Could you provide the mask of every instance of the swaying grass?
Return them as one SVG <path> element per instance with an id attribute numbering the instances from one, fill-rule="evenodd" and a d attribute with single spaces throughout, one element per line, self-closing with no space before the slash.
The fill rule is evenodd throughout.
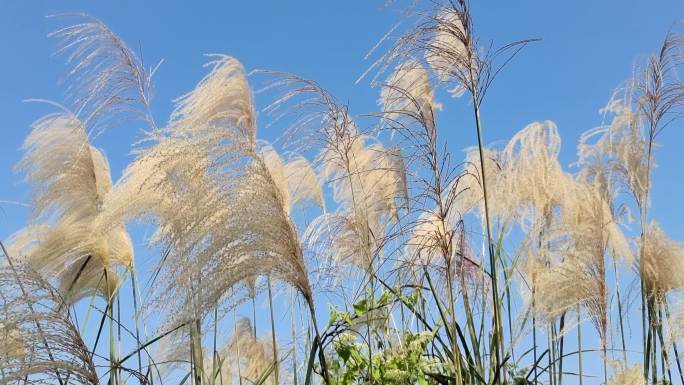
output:
<path id="1" fill-rule="evenodd" d="M 552 121 L 530 123 L 500 147 L 485 145 L 491 134 L 483 123 L 481 108 L 498 74 L 532 39 L 496 46 L 481 44 L 466 0 L 411 7 L 411 26 L 396 38 L 389 34 L 378 46 L 389 46 L 365 74 L 378 89 L 380 111 L 358 116 L 315 82 L 293 74 L 270 71 L 247 72 L 235 57 L 209 54 L 207 76 L 177 100 L 166 125 L 157 125 L 151 102 L 153 72 L 103 23 L 86 15 L 70 15 L 81 21 L 52 33 L 70 65 L 66 106 L 36 122 L 23 147 L 24 155 L 17 166 L 34 193 L 30 223 L 10 238 L 0 270 L 0 384 L 176 384 L 180 385 L 283 384 L 450 384 L 460 385 L 600 383 L 619 385 L 668 384 L 683 378 L 678 348 L 682 342 L 682 308 L 673 304 L 684 287 L 684 245 L 669 238 L 649 214 L 656 140 L 666 127 L 676 125 L 684 110 L 684 84 L 678 78 L 684 62 L 684 38 L 673 32 L 603 109 L 608 124 L 588 130 L 579 141 L 576 173 L 564 169 L 558 159 L 562 138 Z M 91 143 L 99 134 L 130 118 L 147 124 L 142 140 L 131 146 L 136 157 L 113 183 L 105 154 Z M 460 103 L 472 109 L 471 135 L 478 143 L 458 162 L 445 141 L 448 122 L 441 122 L 439 111 Z M 125 227 L 135 221 L 155 230 L 146 241 L 157 252 L 150 271 L 136 272 L 133 245 Z M 264 118 L 283 132 L 272 144 L 260 139 L 255 98 L 265 103 Z M 268 298 L 270 334 L 257 329 L 257 298 Z M 641 335 L 627 337 L 637 314 L 641 314 Z M 636 211 L 640 227 L 636 238 L 626 227 Z M 130 280 L 132 297 L 121 293 Z M 276 306 L 287 292 L 287 306 Z M 279 323 L 289 317 L 288 333 Z M 637 348 L 625 340 L 641 339 Z M 328 317 L 316 311 L 328 307 Z"/>

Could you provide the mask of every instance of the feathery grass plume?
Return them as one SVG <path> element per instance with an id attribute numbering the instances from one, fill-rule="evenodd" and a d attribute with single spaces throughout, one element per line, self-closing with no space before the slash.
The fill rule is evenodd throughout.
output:
<path id="1" fill-rule="evenodd" d="M 203 132 L 212 128 L 217 131 L 218 126 L 225 125 L 230 129 L 219 132 L 214 132 L 215 135 L 223 135 L 224 145 L 234 142 L 233 148 L 240 154 L 254 150 L 256 145 L 256 113 L 251 90 L 242 65 L 237 59 L 224 55 L 213 54 L 207 56 L 213 59 L 204 66 L 211 67 L 210 73 L 205 76 L 193 90 L 177 100 L 177 105 L 171 116 L 170 128 L 176 136 L 191 135 L 197 131 Z M 218 141 L 218 138 L 205 133 L 208 137 L 204 139 Z"/>
<path id="2" fill-rule="evenodd" d="M 215 357 L 207 352 L 204 355 L 205 359 L 203 365 L 203 372 L 205 377 L 204 382 L 210 384 L 232 384 L 233 376 L 232 368 L 227 357 L 222 354 L 217 352 L 217 356 Z"/>
<path id="3" fill-rule="evenodd" d="M 623 369 L 623 370 L 613 376 L 608 383 L 608 385 L 646 385 L 643 374 L 643 369 L 640 365 L 636 365 L 631 367 Z"/>
<path id="4" fill-rule="evenodd" d="M 390 221 L 398 221 L 400 207 L 405 207 L 408 201 L 404 163 L 401 156 L 394 150 L 387 151 L 382 144 L 369 137 L 350 132 L 348 138 L 342 142 L 324 149 L 321 154 L 323 178 L 332 186 L 334 199 L 338 205 L 337 212 L 325 215 L 312 223 L 313 231 L 308 234 L 313 242 L 321 241 L 331 229 L 335 228 L 335 235 L 329 239 L 333 244 L 334 260 L 367 269 L 384 245 L 386 229 Z"/>
<path id="5" fill-rule="evenodd" d="M 518 217 L 525 218 L 525 211 L 532 212 L 532 217 L 537 217 L 559 205 L 564 196 L 564 180 L 568 177 L 563 171 L 557 158 L 560 151 L 560 136 L 554 123 L 549 121 L 531 123 L 513 136 L 501 152 L 501 162 L 505 165 L 506 181 L 508 185 L 507 191 L 513 195 L 512 206 L 519 206 L 522 212 Z M 502 194 L 495 193 L 499 200 L 505 198 L 498 196 Z"/>
<path id="6" fill-rule="evenodd" d="M 684 38 L 680 35 L 672 32 L 667 35 L 659 52 L 648 59 L 641 78 L 637 77 L 625 87 L 617 91 L 602 112 L 612 114 L 613 118 L 610 124 L 592 129 L 582 135 L 578 149 L 579 163 L 584 168 L 583 172 L 588 179 L 602 178 L 625 186 L 634 197 L 642 214 L 648 211 L 651 169 L 654 165 L 653 152 L 655 141 L 660 132 L 681 115 L 684 104 L 684 84 L 679 80 L 678 72 L 684 65 Z M 642 218 L 645 226 L 647 218 Z"/>
<path id="7" fill-rule="evenodd" d="M 236 323 L 234 333 L 226 346 L 222 350 L 221 356 L 227 358 L 223 366 L 239 368 L 240 378 L 250 382 L 254 382 L 262 377 L 269 369 L 273 364 L 273 358 L 272 354 L 273 350 L 272 341 L 271 337 L 259 338 L 254 336 L 253 328 L 249 319 L 245 318 L 239 318 Z M 274 376 L 270 373 L 264 383 L 269 384 L 274 384 Z M 279 376 L 284 379 L 288 377 L 286 374 Z"/>
<path id="8" fill-rule="evenodd" d="M 139 155 L 115 189 L 124 191 L 119 206 L 124 218 L 147 216 L 159 223 L 153 241 L 159 242 L 167 252 L 154 288 L 153 307 L 161 307 L 174 319 L 200 319 L 228 294 L 229 289 L 251 277 L 271 275 L 293 285 L 311 302 L 312 294 L 296 229 L 289 216 L 288 204 L 301 198 L 295 193 L 284 195 L 288 182 L 272 174 L 257 147 L 255 114 L 251 91 L 241 64 L 235 58 L 213 54 L 210 73 L 201 80 L 195 89 L 178 100 L 168 128 L 151 135 L 152 145 L 140 150 Z M 135 203 L 126 212 L 128 199 Z M 289 172 L 305 170 L 291 167 Z"/>
<path id="9" fill-rule="evenodd" d="M 11 367 L 12 363 L 21 362 L 26 356 L 26 352 L 25 348 L 26 344 L 21 334 L 20 330 L 16 325 L 10 324 L 5 324 L 6 321 L 0 321 L 0 337 L 2 337 L 3 344 L 0 348 L 0 368 Z M 4 375 L 0 369 L 0 376 Z"/>
<path id="10" fill-rule="evenodd" d="M 95 220 L 104 210 L 103 205 L 112 188 L 109 166 L 102 152 L 90 145 L 85 128 L 76 117 L 67 113 L 49 115 L 35 123 L 23 146 L 25 153 L 16 170 L 23 172 L 33 189 L 33 218 L 38 224 L 30 226 L 14 236 L 10 246 L 18 256 L 28 261 L 32 267 L 49 280 L 55 279 L 59 284 L 60 290 L 70 303 L 96 291 L 105 298 L 111 298 L 117 286 L 117 269 L 130 267 L 133 256 L 131 240 L 123 226 L 114 226 L 106 231 L 100 231 L 94 227 Z"/>
<path id="11" fill-rule="evenodd" d="M 473 30 L 473 25 L 468 2 L 464 0 L 431 3 L 432 9 L 420 10 L 411 13 L 416 19 L 415 26 L 405 34 L 397 39 L 393 46 L 370 67 L 378 70 L 378 76 L 394 64 L 410 61 L 420 56 L 429 66 L 440 82 L 452 87 L 449 91 L 455 97 L 461 96 L 467 90 L 479 105 L 491 84 L 504 65 L 525 45 L 537 39 L 532 39 L 517 41 L 495 48 L 481 49 Z M 501 65 L 495 64 L 501 58 Z"/>
<path id="12" fill-rule="evenodd" d="M 21 383 L 42 384 L 53 384 L 68 378 L 70 383 L 82 385 L 98 385 L 98 377 L 88 349 L 79 334 L 68 313 L 63 312 L 63 302 L 56 291 L 36 273 L 26 266 L 14 264 L 12 266 L 4 265 L 0 267 L 0 292 L 3 296 L 0 300 L 0 336 L 4 336 L 0 350 L 0 384 L 17 384 Z"/>
<path id="13" fill-rule="evenodd" d="M 162 382 L 168 379 L 173 371 L 177 369 L 187 370 L 190 364 L 190 358 L 191 354 L 190 350 L 190 335 L 187 327 L 180 327 L 162 339 L 154 345 L 152 357 L 154 357 L 156 368 Z"/>
<path id="14" fill-rule="evenodd" d="M 485 213 L 481 166 L 479 160 L 480 156 L 478 148 L 468 148 L 466 153 L 463 172 L 447 186 L 444 195 L 446 199 L 452 201 L 454 215 L 464 216 L 469 213 L 475 213 L 485 222 Z M 501 157 L 501 153 L 494 149 L 483 149 L 483 157 L 488 186 L 491 186 L 491 203 L 489 207 L 490 215 L 497 218 L 503 223 L 511 221 L 515 216 L 517 209 L 517 201 L 514 195 L 507 189 L 510 185 L 508 174 L 508 170 Z"/>
<path id="15" fill-rule="evenodd" d="M 283 197 L 284 205 L 289 213 L 294 205 L 310 202 L 324 209 L 323 193 L 321 185 L 315 172 L 308 160 L 302 156 L 294 155 L 289 161 L 284 161 L 274 148 L 268 144 L 264 144 L 260 150 L 260 154 L 267 168 L 270 173 L 274 183 Z"/>
<path id="16" fill-rule="evenodd" d="M 457 7 L 447 7 L 439 10 L 434 19 L 432 39 L 425 45 L 425 59 L 441 81 L 448 81 L 452 79 L 458 79 L 461 84 L 456 84 L 455 88 L 450 91 L 454 96 L 461 96 L 465 90 L 465 84 L 469 84 L 469 80 L 472 76 L 471 70 L 476 71 L 477 59 L 470 34 L 469 14 L 464 10 Z"/>
<path id="17" fill-rule="evenodd" d="M 382 108 L 384 118 L 394 122 L 399 122 L 407 117 L 411 117 L 417 121 L 425 121 L 427 126 L 434 128 L 434 112 L 440 109 L 441 105 L 435 101 L 433 91 L 428 73 L 421 63 L 415 60 L 409 60 L 406 62 L 400 63 L 389 77 L 381 90 L 379 103 Z"/>
<path id="18" fill-rule="evenodd" d="M 324 210 L 325 210 L 325 203 L 321 184 L 315 171 L 310 162 L 306 158 L 296 155 L 289 158 L 285 166 L 285 171 L 287 182 L 287 190 L 290 197 L 291 205 L 301 202 L 312 202 Z"/>
<path id="19" fill-rule="evenodd" d="M 401 145 L 410 152 L 406 157 L 419 159 L 429 167 L 437 168 L 437 133 L 435 123 L 435 113 L 442 107 L 434 98 L 434 93 L 430 83 L 429 75 L 420 62 L 410 58 L 407 62 L 399 64 L 383 85 L 378 103 L 382 109 L 381 114 L 387 129 L 391 131 L 393 135 L 397 132 L 401 140 L 401 144 L 395 147 L 399 151 Z"/>
<path id="20" fill-rule="evenodd" d="M 563 260 L 552 266 L 540 275 L 535 299 L 537 308 L 543 318 L 550 320 L 579 304 L 586 309 L 604 344 L 608 327 L 607 312 L 607 299 L 608 293 L 605 260 L 607 254 L 617 259 L 631 257 L 631 252 L 624 247 L 628 244 L 619 228 L 610 225 L 615 222 L 610 208 L 593 186 L 579 181 L 566 185 L 567 195 L 563 201 L 558 214 L 552 218 L 547 231 L 547 241 L 552 254 L 562 255 Z"/>
<path id="21" fill-rule="evenodd" d="M 657 223 L 651 222 L 646 228 L 645 232 L 644 243 L 639 245 L 643 250 L 643 259 L 639 265 L 642 270 L 647 295 L 652 296 L 663 296 L 674 289 L 684 288 L 684 246 L 679 242 L 669 239 Z"/>
<path id="22" fill-rule="evenodd" d="M 650 187 L 647 168 L 654 165 L 652 159 L 649 167 L 648 154 L 648 145 L 643 135 L 643 125 L 639 111 L 633 109 L 631 98 L 632 87 L 628 87 L 615 93 L 608 105 L 601 110 L 605 114 L 613 115 L 610 124 L 597 127 L 582 134 L 578 148 L 578 164 L 582 167 L 579 176 L 601 187 L 605 196 L 613 188 L 624 188 L 630 192 L 639 206 L 647 206 L 647 192 Z"/>
<path id="23" fill-rule="evenodd" d="M 674 32 L 669 32 L 665 38 L 658 52 L 650 56 L 645 65 L 643 76 L 637 84 L 638 100 L 638 106 L 647 123 L 647 135 L 649 143 L 653 143 L 658 135 L 675 120 L 681 117 L 684 112 L 684 84 L 681 80 L 680 72 L 684 67 L 684 36 Z"/>
<path id="24" fill-rule="evenodd" d="M 466 282 L 460 278 L 467 280 L 478 276 L 481 271 L 480 263 L 466 236 L 465 223 L 459 219 L 448 218 L 442 219 L 434 212 L 427 212 L 420 215 L 414 224 L 409 238 L 405 243 L 405 252 L 407 260 L 399 262 L 415 269 L 425 267 L 432 271 L 437 272 L 442 280 L 446 274 L 443 258 L 447 259 L 451 269 L 451 274 L 459 277 L 459 282 Z"/>
<path id="25" fill-rule="evenodd" d="M 70 69 L 67 79 L 72 81 L 68 89 L 72 96 L 77 113 L 89 128 L 100 131 L 119 122 L 120 118 L 129 115 L 135 118 L 144 118 L 152 128 L 156 128 L 150 109 L 152 85 L 151 80 L 156 68 L 146 70 L 143 62 L 111 29 L 99 20 L 87 14 L 75 14 L 80 22 L 54 31 L 50 35 L 58 40 L 58 53 L 66 55 Z"/>
<path id="26" fill-rule="evenodd" d="M 560 147 L 560 137 L 553 121 L 531 123 L 515 134 L 502 150 L 484 149 L 485 170 L 487 175 L 487 183 L 492 187 L 488 194 L 491 198 L 490 214 L 506 225 L 516 219 L 527 230 L 547 212 L 558 206 L 565 196 L 565 183 L 570 176 L 563 171 L 557 159 Z M 483 194 L 481 183 L 482 178 L 479 161 L 479 149 L 471 148 L 466 153 L 463 175 L 449 186 L 448 193 L 458 198 L 456 204 L 461 215 L 474 211 L 484 220 Z"/>
<path id="27" fill-rule="evenodd" d="M 57 215 L 71 215 L 78 219 L 96 216 L 106 193 L 111 189 L 111 178 L 109 174 L 109 165 L 101 152 L 90 145 L 85 127 L 78 118 L 68 113 L 55 113 L 47 116 L 35 122 L 22 147 L 25 154 L 16 167 L 17 171 L 25 173 L 27 181 L 33 185 L 33 214 L 36 219 L 50 214 L 53 209 Z"/>
<path id="28" fill-rule="evenodd" d="M 398 219 L 400 209 L 407 205 L 406 168 L 399 148 L 386 149 L 375 137 L 361 133 L 349 113 L 347 106 L 339 105 L 330 94 L 314 82 L 286 73 L 264 72 L 275 78 L 269 88 L 281 91 L 280 95 L 266 110 L 271 113 L 285 109 L 277 118 L 282 119 L 288 115 L 295 118 L 284 134 L 285 138 L 301 139 L 294 144 L 304 151 L 303 143 L 320 150 L 316 163 L 320 164 L 320 177 L 332 186 L 333 198 L 338 205 L 336 212 L 324 214 L 313 221 L 306 232 L 307 243 L 314 249 L 327 250 L 338 263 L 352 263 L 367 269 L 380 248 L 388 223 Z"/>

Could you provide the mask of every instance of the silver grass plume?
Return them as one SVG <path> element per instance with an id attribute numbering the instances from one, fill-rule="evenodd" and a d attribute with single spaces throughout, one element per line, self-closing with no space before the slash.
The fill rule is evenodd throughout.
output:
<path id="1" fill-rule="evenodd" d="M 369 137 L 363 136 L 351 130 L 344 139 L 322 150 L 320 157 L 322 165 L 321 173 L 333 190 L 333 197 L 338 206 L 336 212 L 323 215 L 312 223 L 307 233 L 307 237 L 312 244 L 319 244 L 327 239 L 332 243 L 333 260 L 339 263 L 354 265 L 366 270 L 384 245 L 386 229 L 390 222 L 399 220 L 399 210 L 406 207 L 408 202 L 405 167 L 402 156 L 396 149 L 386 150 L 382 144 Z"/>
<path id="2" fill-rule="evenodd" d="M 526 229 L 532 226 L 547 212 L 558 206 L 565 196 L 564 184 L 569 177 L 562 169 L 557 159 L 560 147 L 560 137 L 553 121 L 531 123 L 515 134 L 502 150 L 484 149 L 485 170 L 487 175 L 487 183 L 492 186 L 490 210 L 491 215 L 506 225 L 516 220 Z M 449 186 L 449 194 L 455 197 L 457 208 L 461 215 L 474 212 L 484 219 L 483 195 L 481 183 L 482 177 L 479 162 L 479 154 L 477 149 L 469 149 L 466 154 L 463 176 Z"/>
<path id="3" fill-rule="evenodd" d="M 227 366 L 232 369 L 233 374 L 239 373 L 242 378 L 240 380 L 246 380 L 250 382 L 254 382 L 259 379 L 266 373 L 273 364 L 273 351 L 272 340 L 269 336 L 262 338 L 258 338 L 254 336 L 253 328 L 249 319 L 245 318 L 239 318 L 236 323 L 234 332 L 227 344 L 221 351 L 220 356 L 225 358 L 223 366 Z M 274 377 L 272 374 L 266 377 L 266 384 L 274 384 Z M 288 375 L 281 373 L 280 378 L 288 378 Z"/>
<path id="4" fill-rule="evenodd" d="M 281 193 L 284 205 L 289 213 L 294 206 L 300 204 L 310 202 L 324 209 L 324 199 L 321 185 L 315 171 L 307 159 L 301 156 L 295 155 L 285 162 L 278 152 L 269 144 L 264 144 L 259 151 L 262 158 L 272 178 L 275 185 Z"/>
<path id="5" fill-rule="evenodd" d="M 405 244 L 405 255 L 400 262 L 401 269 L 407 267 L 413 271 L 427 268 L 431 274 L 435 272 L 441 286 L 445 282 L 447 273 L 445 264 L 449 266 L 451 275 L 458 279 L 459 283 L 463 285 L 469 282 L 474 283 L 477 278 L 481 278 L 481 262 L 478 255 L 474 250 L 467 235 L 465 223 L 454 209 L 452 217 L 442 218 L 434 211 L 422 213 L 412 226 L 411 233 Z"/>
<path id="6" fill-rule="evenodd" d="M 2 296 L 0 303 L 0 334 L 2 341 L 0 348 L 0 384 L 53 384 L 67 380 L 71 383 L 81 385 L 98 385 L 98 377 L 89 351 L 71 320 L 69 314 L 62 311 L 63 303 L 60 296 L 50 285 L 28 267 L 17 264 L 7 265 L 4 260 L 0 270 L 0 292 Z"/>
<path id="7" fill-rule="evenodd" d="M 70 15 L 82 21 L 52 32 L 50 36 L 58 40 L 58 53 L 65 55 L 70 68 L 67 79 L 70 81 L 68 91 L 72 96 L 74 108 L 88 127 L 96 131 L 100 131 L 117 124 L 124 118 L 129 116 L 146 120 L 152 129 L 156 126 L 150 110 L 152 87 L 151 81 L 156 68 L 147 70 L 141 58 L 132 50 L 107 26 L 99 20 L 87 14 Z"/>
<path id="8" fill-rule="evenodd" d="M 275 78 L 267 89 L 281 91 L 277 98 L 266 110 L 271 114 L 279 113 L 277 119 L 294 118 L 283 137 L 295 142 L 296 150 L 317 149 L 319 153 L 316 160 L 322 180 L 330 184 L 338 208 L 335 212 L 325 213 L 314 220 L 306 230 L 305 239 L 311 249 L 319 251 L 318 255 L 330 255 L 334 263 L 349 263 L 367 270 L 385 241 L 385 230 L 390 223 L 398 220 L 401 210 L 408 206 L 408 195 L 406 170 L 403 156 L 399 148 L 386 149 L 376 137 L 360 132 L 346 105 L 339 105 L 334 97 L 316 83 L 288 73 L 262 72 Z"/>
<path id="9" fill-rule="evenodd" d="M 418 174 L 412 176 L 422 188 L 421 194 L 412 198 L 418 202 L 427 202 L 411 208 L 421 213 L 417 219 L 409 222 L 410 236 L 404 248 L 405 252 L 399 260 L 400 265 L 410 267 L 406 272 L 410 275 L 415 273 L 416 268 L 427 269 L 442 281 L 446 278 L 458 277 L 461 284 L 465 284 L 467 278 L 476 277 L 480 267 L 467 239 L 461 209 L 458 204 L 468 193 L 471 199 L 476 199 L 467 187 L 459 192 L 457 188 L 448 189 L 449 185 L 455 186 L 462 181 L 463 173 L 454 173 L 438 147 L 438 136 L 435 123 L 435 112 L 442 107 L 435 100 L 429 73 L 419 61 L 412 58 L 398 65 L 382 87 L 379 102 L 386 128 L 402 139 L 402 145 L 410 152 L 407 158 L 421 162 L 431 173 L 429 179 Z M 440 286 L 448 287 L 441 281 Z"/>
<path id="10" fill-rule="evenodd" d="M 474 33 L 473 21 L 470 14 L 469 3 L 465 0 L 434 2 L 426 9 L 419 9 L 410 13 L 415 20 L 414 25 L 408 32 L 396 39 L 388 51 L 373 63 L 371 67 L 362 77 L 373 69 L 378 71 L 373 80 L 393 66 L 419 58 L 427 64 L 435 76 L 441 83 L 450 87 L 449 92 L 455 97 L 460 97 L 466 90 L 473 98 L 475 103 L 479 105 L 491 84 L 503 66 L 527 44 L 536 39 L 516 41 L 499 47 L 480 47 L 478 40 Z"/>
<path id="11" fill-rule="evenodd" d="M 642 365 L 635 365 L 630 367 L 622 369 L 621 371 L 613 375 L 613 377 L 609 380 L 608 385 L 646 385 L 646 382 L 644 378 Z"/>
<path id="12" fill-rule="evenodd" d="M 558 206 L 564 198 L 564 182 L 568 177 L 563 171 L 558 160 L 558 155 L 560 151 L 560 136 L 554 123 L 549 121 L 531 123 L 513 136 L 502 151 L 500 156 L 505 168 L 507 188 L 508 193 L 513 195 L 511 206 L 519 206 L 519 212 L 514 214 L 522 221 L 535 221 L 529 217 L 538 217 Z M 511 208 L 501 210 L 509 215 L 513 214 Z M 500 201 L 506 198 L 497 194 Z"/>
<path id="13" fill-rule="evenodd" d="M 648 207 L 647 192 L 650 187 L 647 168 L 654 165 L 654 160 L 648 161 L 648 144 L 645 137 L 643 124 L 639 111 L 634 109 L 631 98 L 632 87 L 628 87 L 614 95 L 608 105 L 601 110 L 605 114 L 613 117 L 609 123 L 590 130 L 582 134 L 578 148 L 578 164 L 582 166 L 580 177 L 602 187 L 606 194 L 613 188 L 624 189 L 631 193 L 637 204 L 641 207 Z"/>
<path id="14" fill-rule="evenodd" d="M 639 263 L 644 281 L 647 296 L 654 296 L 661 297 L 675 289 L 680 289 L 684 288 L 684 246 L 679 242 L 669 239 L 657 223 L 653 222 L 646 226 L 644 240 L 639 242 L 640 249 L 643 249 L 642 256 L 643 260 Z"/>
<path id="15" fill-rule="evenodd" d="M 521 271 L 526 281 L 523 292 L 526 299 L 534 301 L 535 311 L 550 321 L 577 304 L 585 306 L 599 333 L 604 339 L 607 326 L 606 313 L 607 291 L 605 279 L 605 258 L 607 254 L 619 259 L 630 261 L 632 257 L 631 249 L 614 216 L 611 205 L 596 185 L 579 180 L 563 171 L 557 158 L 560 148 L 560 137 L 554 123 L 548 121 L 531 123 L 513 136 L 501 151 L 490 150 L 491 170 L 487 170 L 491 182 L 494 186 L 491 213 L 505 224 L 517 219 L 526 235 L 518 251 L 523 257 Z M 457 187 L 463 189 L 463 207 L 465 212 L 475 207 L 467 191 L 472 190 L 476 198 L 480 195 L 477 184 L 461 182 Z M 479 174 L 479 168 L 475 166 L 469 174 Z M 528 290 L 534 293 L 534 299 L 528 297 Z M 466 162 L 467 167 L 473 167 L 474 162 Z"/>
<path id="16" fill-rule="evenodd" d="M 551 218 L 550 223 L 546 229 L 545 241 L 550 243 L 551 255 L 557 255 L 563 258 L 540 273 L 536 290 L 536 309 L 544 319 L 551 320 L 577 305 L 584 307 L 604 343 L 606 342 L 608 325 L 607 312 L 608 289 L 606 279 L 606 260 L 607 254 L 617 259 L 632 257 L 629 249 L 625 250 L 626 241 L 623 234 L 615 225 L 615 219 L 608 204 L 602 199 L 600 194 L 593 186 L 578 181 L 566 186 L 568 194 L 560 207 L 559 214 Z"/>
<path id="17" fill-rule="evenodd" d="M 179 369 L 188 370 L 190 365 L 191 350 L 190 346 L 191 342 L 189 331 L 187 327 L 180 327 L 154 344 L 152 357 L 154 358 L 160 380 L 166 381 L 174 370 Z"/>
<path id="18" fill-rule="evenodd" d="M 178 100 L 168 128 L 149 135 L 153 145 L 139 150 L 139 155 L 114 189 L 121 192 L 113 216 L 121 221 L 137 217 L 149 217 L 158 224 L 154 238 L 167 252 L 155 289 L 154 306 L 161 307 L 174 318 L 200 319 L 236 285 L 259 275 L 272 275 L 296 287 L 308 300 L 312 300 L 312 294 L 296 229 L 289 216 L 288 202 L 319 194 L 315 192 L 284 191 L 288 182 L 273 176 L 262 153 L 258 150 L 256 136 L 256 120 L 251 91 L 241 64 L 232 57 L 213 54 L 210 72 L 195 89 Z M 300 161 L 286 171 L 311 174 Z"/>
<path id="19" fill-rule="evenodd" d="M 474 83 L 472 76 L 476 72 L 477 62 L 477 57 L 470 32 L 469 17 L 467 12 L 459 7 L 446 7 L 439 10 L 433 20 L 434 25 L 430 26 L 432 37 L 425 45 L 425 59 L 441 81 L 458 80 L 458 82 L 451 91 L 454 96 L 459 96 L 466 90 L 466 85 Z"/>
<path id="20" fill-rule="evenodd" d="M 102 152 L 90 145 L 85 128 L 76 117 L 67 113 L 49 115 L 35 123 L 23 146 L 24 156 L 16 168 L 23 173 L 33 189 L 33 218 L 36 223 L 17 233 L 9 244 L 14 254 L 30 263 L 32 267 L 49 280 L 56 280 L 69 303 L 95 291 L 106 298 L 111 298 L 118 284 L 118 268 L 128 269 L 131 265 L 133 256 L 131 240 L 123 226 L 116 226 L 101 232 L 94 225 L 96 219 L 104 210 L 103 205 L 112 187 L 109 166 Z"/>
<path id="21" fill-rule="evenodd" d="M 379 102 L 385 119 L 390 121 L 389 125 L 400 123 L 407 118 L 411 118 L 416 121 L 425 122 L 425 125 L 434 129 L 434 113 L 442 107 L 435 101 L 429 75 L 424 66 L 416 60 L 410 60 L 398 65 L 382 87 Z"/>

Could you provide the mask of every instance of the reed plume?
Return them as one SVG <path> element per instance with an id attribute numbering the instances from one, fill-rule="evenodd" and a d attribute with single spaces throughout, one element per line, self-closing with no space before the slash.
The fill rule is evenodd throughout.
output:
<path id="1" fill-rule="evenodd" d="M 599 335 L 605 341 L 608 326 L 607 309 L 608 290 L 606 279 L 606 254 L 618 259 L 631 259 L 631 253 L 624 235 L 616 226 L 610 208 L 593 187 L 580 181 L 566 186 L 568 194 L 560 207 L 559 217 L 553 218 L 547 230 L 548 241 L 553 243 L 552 248 L 558 247 L 555 254 L 563 256 L 563 260 L 558 262 L 540 276 L 536 300 L 539 311 L 548 319 L 553 319 L 578 304 L 585 307 Z"/>
<path id="2" fill-rule="evenodd" d="M 106 25 L 99 20 L 87 14 L 76 14 L 72 15 L 56 15 L 64 18 L 68 16 L 78 19 L 79 22 L 54 31 L 49 35 L 58 41 L 58 54 L 65 55 L 69 71 L 67 77 L 69 84 L 67 91 L 78 115 L 93 132 L 100 133 L 106 129 L 118 125 L 129 118 L 145 120 L 152 129 L 156 127 L 151 111 L 152 80 L 156 67 L 148 70 L 139 56 L 132 50 Z"/>
<path id="3" fill-rule="evenodd" d="M 112 188 L 109 166 L 102 152 L 90 145 L 85 127 L 76 117 L 66 112 L 49 115 L 35 123 L 23 146 L 25 154 L 16 169 L 23 172 L 33 189 L 33 219 L 37 222 L 14 236 L 10 246 L 14 254 L 26 260 L 48 280 L 56 280 L 69 303 L 95 291 L 109 300 L 116 290 L 118 283 L 118 268 L 128 269 L 131 265 L 133 256 L 131 240 L 123 226 L 115 226 L 102 232 L 94 226 L 95 220 L 104 210 L 104 203 Z"/>
<path id="4" fill-rule="evenodd" d="M 256 121 L 251 91 L 241 64 L 231 57 L 216 55 L 209 64 L 211 70 L 193 91 L 180 98 L 168 127 L 150 135 L 152 145 L 141 149 L 138 157 L 115 188 L 119 193 L 120 205 L 113 204 L 121 218 L 149 217 L 158 224 L 154 239 L 168 251 L 156 290 L 155 302 L 176 317 L 190 316 L 194 319 L 200 319 L 221 300 L 231 288 L 249 277 L 271 274 L 293 285 L 310 300 L 312 295 L 297 232 L 289 216 L 290 203 L 306 198 L 319 199 L 317 191 L 287 191 L 287 181 L 272 175 L 267 163 L 269 152 L 259 152 L 256 137 Z M 310 174 L 301 159 L 288 167 L 288 172 Z"/>
<path id="5" fill-rule="evenodd" d="M 35 384 L 52 384 L 67 381 L 81 385 L 96 385 L 100 383 L 89 351 L 72 321 L 70 314 L 62 311 L 64 304 L 60 296 L 51 286 L 29 267 L 15 263 L 8 265 L 4 260 L 0 270 L 0 292 L 2 296 L 0 303 L 0 335 L 4 337 L 0 349 L 0 384 L 12 384 L 24 382 Z"/>
<path id="6" fill-rule="evenodd" d="M 608 383 L 610 385 L 645 385 L 646 383 L 643 376 L 643 369 L 640 365 L 636 365 L 631 367 L 626 368 L 621 371 L 613 376 Z"/>
<path id="7" fill-rule="evenodd" d="M 253 383 L 258 380 L 263 378 L 269 372 L 270 368 L 273 364 L 272 354 L 273 348 L 270 337 L 260 338 L 255 337 L 251 323 L 248 318 L 239 318 L 236 322 L 235 328 L 232 336 L 222 351 L 221 356 L 225 357 L 224 367 L 233 368 L 233 374 L 236 369 L 241 377 L 240 380 L 245 380 Z M 271 372 L 265 379 L 264 383 L 273 384 L 275 379 Z M 282 372 L 280 378 L 289 378 Z"/>
<path id="8" fill-rule="evenodd" d="M 644 237 L 644 243 L 639 245 L 643 252 L 643 259 L 640 264 L 645 284 L 645 288 L 648 296 L 663 296 L 672 290 L 684 288 L 684 246 L 679 242 L 669 239 L 657 223 L 653 222 L 646 227 L 646 233 Z"/>

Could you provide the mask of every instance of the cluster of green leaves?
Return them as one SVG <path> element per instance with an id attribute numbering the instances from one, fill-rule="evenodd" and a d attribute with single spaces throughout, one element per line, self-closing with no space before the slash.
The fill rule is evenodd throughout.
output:
<path id="1" fill-rule="evenodd" d="M 391 294 L 386 291 L 373 300 L 367 297 L 354 304 L 352 311 L 343 311 L 331 306 L 329 330 L 338 330 L 332 337 L 329 362 L 332 384 L 339 385 L 366 384 L 366 383 L 400 385 L 418 384 L 424 385 L 441 383 L 440 375 L 442 363 L 430 355 L 428 351 L 437 331 L 415 331 L 407 330 L 397 331 L 387 329 L 390 308 L 395 303 Z M 368 352 L 370 343 L 377 348 Z M 367 341 L 368 336 L 373 336 L 371 342 Z M 363 329 L 371 332 L 364 334 Z"/>

